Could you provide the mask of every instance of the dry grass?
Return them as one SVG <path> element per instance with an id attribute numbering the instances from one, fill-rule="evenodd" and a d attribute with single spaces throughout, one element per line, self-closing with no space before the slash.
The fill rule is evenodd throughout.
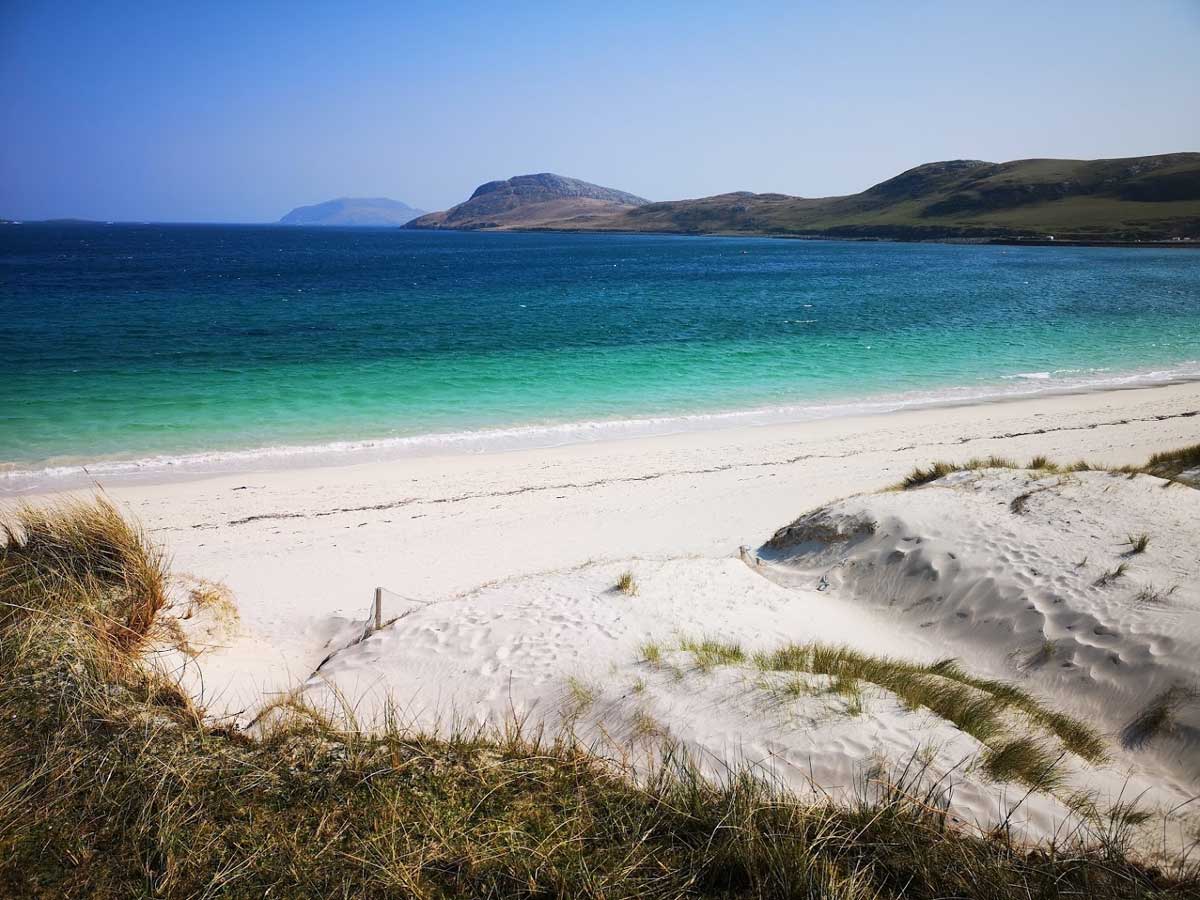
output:
<path id="1" fill-rule="evenodd" d="M 1094 586 L 1101 587 L 1107 586 L 1124 577 L 1128 570 L 1128 565 L 1125 563 L 1120 563 L 1115 568 L 1104 573 L 1093 582 Z"/>
<path id="2" fill-rule="evenodd" d="M 92 601 L 79 612 L 86 616 L 88 626 L 102 633 L 102 644 L 118 652 L 135 651 L 148 639 L 158 613 L 166 603 L 166 557 L 150 543 L 141 529 L 129 523 L 107 498 L 99 497 L 90 502 L 69 500 L 53 505 L 17 507 L 0 525 L 0 536 L 6 548 L 1 575 L 9 586 L 25 580 L 29 587 L 18 599 L 48 617 L 63 613 L 62 605 L 70 596 L 86 596 Z M 0 626 L 13 613 L 12 609 L 0 611 Z"/>
<path id="3" fill-rule="evenodd" d="M 1170 898 L 1194 896 L 1194 869 L 1139 866 L 1097 827 L 1065 845 L 1027 849 L 957 830 L 945 812 L 945 786 L 922 786 L 917 774 L 878 775 L 878 789 L 849 806 L 803 801 L 743 771 L 719 783 L 702 777 L 692 762 L 666 746 L 661 766 L 642 780 L 602 762 L 569 739 L 537 740 L 519 733 L 461 733 L 439 741 L 389 725 L 376 735 L 335 727 L 330 718 L 293 701 L 279 703 L 273 727 L 260 739 L 205 727 L 171 684 L 139 664 L 136 650 L 151 633 L 163 589 L 162 556 L 103 503 L 20 516 L 0 555 L 0 897 L 403 897 L 426 898 L 841 898 L 1027 897 Z"/>
<path id="4" fill-rule="evenodd" d="M 236 631 L 240 617 L 231 592 L 227 587 L 221 584 L 192 576 L 176 576 L 175 581 L 186 593 L 186 601 L 181 605 L 165 606 L 162 611 L 167 614 L 159 618 L 155 630 L 162 633 L 156 643 L 173 648 L 193 659 L 199 659 L 208 648 L 204 643 L 198 646 L 193 644 L 194 635 L 189 635 L 182 623 L 204 617 L 209 639 L 217 632 L 228 635 Z"/>
<path id="5" fill-rule="evenodd" d="M 1135 602 L 1139 603 L 1160 604 L 1165 603 L 1175 592 L 1178 588 L 1178 585 L 1173 585 L 1169 588 L 1165 589 L 1158 588 L 1151 584 L 1147 584 L 1142 586 L 1134 597 Z"/>

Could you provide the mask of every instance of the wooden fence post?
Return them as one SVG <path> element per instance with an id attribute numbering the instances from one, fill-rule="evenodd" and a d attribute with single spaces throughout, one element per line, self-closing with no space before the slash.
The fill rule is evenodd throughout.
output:
<path id="1" fill-rule="evenodd" d="M 375 588 L 374 603 L 374 629 L 379 630 L 382 626 L 382 593 L 383 589 L 380 587 Z"/>

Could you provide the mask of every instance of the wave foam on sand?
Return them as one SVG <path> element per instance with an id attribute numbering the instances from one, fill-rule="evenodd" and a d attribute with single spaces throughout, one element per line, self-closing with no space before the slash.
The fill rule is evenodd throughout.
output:
<path id="1" fill-rule="evenodd" d="M 305 444 L 287 444 L 134 457 L 60 459 L 32 465 L 0 462 L 0 494 L 69 489 L 103 480 L 113 482 L 188 478 L 222 473 L 268 471 L 284 466 L 340 465 L 451 453 L 484 453 L 745 427 L 820 421 L 830 419 L 995 402 L 1200 382 L 1200 361 L 1190 361 L 1170 367 L 1118 372 L 1103 368 L 1025 372 L 1001 377 L 1001 382 L 907 392 L 876 397 L 710 412 L 530 424 Z"/>

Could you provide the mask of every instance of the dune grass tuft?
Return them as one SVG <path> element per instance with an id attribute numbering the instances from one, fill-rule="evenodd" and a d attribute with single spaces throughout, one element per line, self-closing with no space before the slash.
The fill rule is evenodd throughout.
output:
<path id="1" fill-rule="evenodd" d="M 224 621 L 237 621 L 240 617 L 232 593 L 226 585 L 206 579 L 190 576 L 177 576 L 176 580 L 185 588 L 187 599 L 186 607 L 179 616 L 186 620 L 201 612 L 207 612 Z"/>
<path id="2" fill-rule="evenodd" d="M 1057 652 L 1057 644 L 1053 639 L 1045 638 L 1041 643 L 1036 651 L 1029 655 L 1022 664 L 1022 669 L 1035 669 L 1040 667 L 1053 660 Z"/>
<path id="3" fill-rule="evenodd" d="M 1064 747 L 1084 759 L 1094 763 L 1104 761 L 1107 757 L 1107 743 L 1102 735 L 1094 728 L 1078 719 L 1054 711 L 1044 711 L 1033 716 L 1037 720 L 1058 737 Z"/>
<path id="4" fill-rule="evenodd" d="M 739 664 L 746 658 L 744 652 L 740 644 L 705 637 L 700 639 L 684 638 L 680 640 L 680 650 L 691 654 L 696 667 L 705 673 L 718 666 Z"/>
<path id="5" fill-rule="evenodd" d="M 809 680 L 799 675 L 795 675 L 778 684 L 764 682 L 765 686 L 780 698 L 788 700 L 794 700 L 804 696 L 808 696 L 814 693 L 814 689 Z"/>
<path id="6" fill-rule="evenodd" d="M 862 714 L 864 710 L 864 694 L 862 684 L 859 680 L 843 675 L 837 675 L 832 680 L 825 691 L 842 699 L 846 703 L 841 711 L 845 716 L 854 717 Z"/>
<path id="7" fill-rule="evenodd" d="M 653 738 L 663 738 L 667 733 L 667 729 L 645 709 L 639 708 L 633 714 L 630 721 L 630 735 L 636 740 L 645 740 Z"/>
<path id="8" fill-rule="evenodd" d="M 615 590 L 628 596 L 637 596 L 639 588 L 634 575 L 631 571 L 627 570 L 622 572 L 617 581 L 614 588 Z"/>
<path id="9" fill-rule="evenodd" d="M 647 641 L 640 646 L 639 651 L 640 658 L 651 665 L 656 667 L 661 665 L 663 653 L 661 645 L 657 642 Z"/>
<path id="10" fill-rule="evenodd" d="M 1061 754 L 1057 755 L 1037 740 L 1029 737 L 1018 737 L 988 748 L 983 757 L 983 768 L 992 779 L 999 781 L 1018 781 L 1042 791 L 1052 792 L 1061 788 L 1065 774 L 1060 766 Z"/>
<path id="11" fill-rule="evenodd" d="M 986 468 L 1000 468 L 1015 469 L 1020 468 L 1019 464 L 1010 458 L 993 455 L 980 458 L 979 457 L 973 458 L 966 463 L 963 468 L 970 470 Z"/>
<path id="12" fill-rule="evenodd" d="M 1127 563 L 1120 563 L 1115 568 L 1104 573 L 1095 580 L 1094 586 L 1101 587 L 1107 586 L 1124 577 L 1128 569 Z"/>
<path id="13" fill-rule="evenodd" d="M 581 715 L 593 706 L 598 696 L 598 691 L 595 685 L 588 683 L 577 677 L 572 676 L 567 679 L 567 694 L 566 711 L 568 716 L 573 717 Z"/>
<path id="14" fill-rule="evenodd" d="M 1146 584 L 1140 588 L 1134 598 L 1135 602 L 1140 603 L 1158 604 L 1165 603 L 1175 592 L 1178 588 L 1178 585 L 1172 585 L 1170 588 L 1164 589 L 1159 588 L 1151 584 Z"/>
<path id="15" fill-rule="evenodd" d="M 1127 555 L 1137 555 L 1145 552 L 1148 547 L 1150 540 L 1150 536 L 1144 532 L 1136 535 L 1132 534 L 1128 535 L 1127 539 L 1127 543 L 1130 549 L 1127 551 Z"/>

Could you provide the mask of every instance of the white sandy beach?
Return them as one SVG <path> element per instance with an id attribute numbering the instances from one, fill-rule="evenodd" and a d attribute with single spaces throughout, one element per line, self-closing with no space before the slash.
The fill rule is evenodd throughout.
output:
<path id="1" fill-rule="evenodd" d="M 126 484 L 109 490 L 172 552 L 175 570 L 227 585 L 240 615 L 237 623 L 201 611 L 183 623 L 198 656 L 183 661 L 185 681 L 213 715 L 250 723 L 264 703 L 294 691 L 321 705 L 348 700 L 365 725 L 377 724 L 388 702 L 402 721 L 427 728 L 466 722 L 573 725 L 586 739 L 625 755 L 670 736 L 713 766 L 744 762 L 765 766 L 795 787 L 847 794 L 873 769 L 922 752 L 955 781 L 954 808 L 965 821 L 989 824 L 1019 806 L 1018 820 L 1030 833 L 1049 835 L 1067 819 L 1066 793 L 1089 788 L 1110 799 L 1133 796 L 1170 817 L 1170 845 L 1186 844 L 1196 820 L 1186 802 L 1200 791 L 1200 714 L 1183 708 L 1173 734 L 1138 747 L 1121 736 L 1128 723 L 1163 691 L 1200 680 L 1200 493 L 1151 478 L 1084 472 L 1061 476 L 1007 470 L 961 473 L 913 492 L 874 494 L 919 464 L 991 455 L 1111 464 L 1142 463 L 1152 452 L 1200 442 L 1200 384 L 1173 386 L 529 450 L 214 477 L 166 484 Z M 1026 800 L 1024 787 L 989 783 L 972 764 L 979 742 L 926 710 L 908 710 L 886 691 L 870 692 L 851 714 L 818 688 L 787 700 L 747 663 L 700 669 L 678 643 L 702 636 L 737 642 L 748 654 L 790 642 L 822 641 L 926 663 L 953 656 L 973 675 L 1018 682 L 1052 707 L 1098 726 L 1111 741 L 1110 761 L 1097 767 L 1066 754 L 1071 776 L 1057 793 Z M 823 506 L 815 520 L 851 538 L 802 542 L 745 563 L 738 547 L 759 548 L 777 529 Z M 359 643 L 376 585 L 386 588 L 383 617 L 399 619 Z M 1145 554 L 1123 557 L 1125 536 L 1145 532 L 1152 538 Z M 611 590 L 625 569 L 638 581 L 636 597 Z M 1099 588 L 1095 582 L 1124 560 L 1129 573 Z M 664 652 L 657 665 L 646 661 L 647 641 Z M 1020 514 L 1010 504 L 1030 494 Z"/>

